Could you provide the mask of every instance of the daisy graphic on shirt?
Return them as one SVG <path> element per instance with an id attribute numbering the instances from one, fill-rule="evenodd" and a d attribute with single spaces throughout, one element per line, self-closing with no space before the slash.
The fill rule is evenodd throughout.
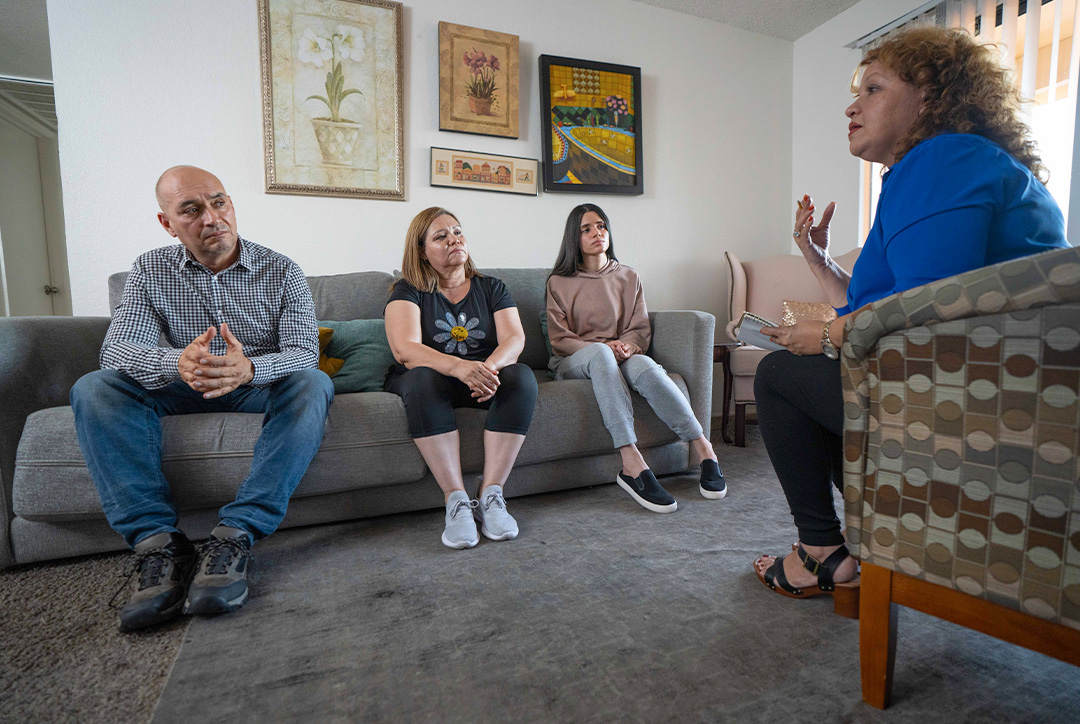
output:
<path id="1" fill-rule="evenodd" d="M 435 326 L 443 331 L 434 335 L 433 341 L 440 344 L 445 342 L 444 353 L 449 354 L 456 353 L 461 356 L 465 356 L 468 351 L 479 347 L 479 340 L 486 338 L 485 332 L 476 328 L 479 324 L 479 319 L 475 317 L 466 321 L 465 313 L 460 313 L 456 320 L 451 312 L 447 312 L 444 320 L 435 320 Z"/>

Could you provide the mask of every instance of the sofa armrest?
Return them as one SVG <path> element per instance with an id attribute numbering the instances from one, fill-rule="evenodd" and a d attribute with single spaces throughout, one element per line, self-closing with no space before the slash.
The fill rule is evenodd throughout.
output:
<path id="1" fill-rule="evenodd" d="M 710 433 L 713 374 L 713 347 L 716 321 L 714 315 L 699 311 L 658 311 L 649 314 L 652 331 L 652 338 L 649 355 L 668 371 L 680 374 L 684 379 L 690 395 L 690 404 L 708 439 Z M 696 463 L 692 457 L 691 464 Z"/>
<path id="2" fill-rule="evenodd" d="M 8 567 L 14 563 L 9 534 L 10 524 L 13 515 L 11 497 L 16 452 L 26 418 L 37 410 L 69 404 L 69 393 L 73 384 L 84 374 L 99 369 L 99 353 L 111 319 L 105 317 L 0 317 L 0 448 L 0 523 L 3 527 L 0 537 L 0 568 Z"/>
<path id="3" fill-rule="evenodd" d="M 738 325 L 741 318 L 740 314 L 740 318 L 730 320 L 725 327 L 725 331 L 731 342 L 740 342 L 737 336 L 735 329 Z"/>

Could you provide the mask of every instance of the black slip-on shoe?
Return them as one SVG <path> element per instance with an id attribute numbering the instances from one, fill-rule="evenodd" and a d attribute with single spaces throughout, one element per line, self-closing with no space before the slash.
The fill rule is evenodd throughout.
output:
<path id="1" fill-rule="evenodd" d="M 183 609 L 184 614 L 214 614 L 231 612 L 244 605 L 249 595 L 248 576 L 253 561 L 250 550 L 254 538 L 246 531 L 219 524 L 212 532 L 208 541 L 199 547 L 199 556 L 195 575 L 191 582 Z"/>
<path id="2" fill-rule="evenodd" d="M 727 493 L 727 488 L 722 471 L 719 466 L 717 461 L 709 460 L 703 460 L 701 464 L 701 471 L 699 487 L 699 491 L 702 496 L 708 499 L 721 499 L 725 497 Z"/>
<path id="3" fill-rule="evenodd" d="M 138 573 L 138 582 L 135 591 L 120 612 L 120 631 L 128 632 L 159 624 L 175 618 L 180 614 L 185 598 L 189 573 L 195 559 L 195 550 L 192 544 L 181 532 L 163 532 L 147 537 L 135 545 L 136 558 L 128 575 L 128 579 Z"/>
<path id="4" fill-rule="evenodd" d="M 627 491 L 635 501 L 647 510 L 658 513 L 671 513 L 677 510 L 677 502 L 659 483 L 650 469 L 645 469 L 638 477 L 632 478 L 620 472 L 616 480 L 620 487 Z"/>

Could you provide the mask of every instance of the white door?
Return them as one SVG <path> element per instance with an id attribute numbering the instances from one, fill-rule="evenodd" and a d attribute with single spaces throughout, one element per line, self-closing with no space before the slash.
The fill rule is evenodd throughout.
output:
<path id="1" fill-rule="evenodd" d="M 9 316 L 48 315 L 63 311 L 54 308 L 53 299 L 68 291 L 56 285 L 51 277 L 39 155 L 39 139 L 0 119 L 0 242 L 3 251 L 2 262 Z"/>

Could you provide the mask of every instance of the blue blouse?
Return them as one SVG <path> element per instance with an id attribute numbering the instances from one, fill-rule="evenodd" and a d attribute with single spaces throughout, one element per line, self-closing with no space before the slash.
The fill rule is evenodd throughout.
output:
<path id="1" fill-rule="evenodd" d="M 1051 195 L 1032 173 L 995 142 L 974 134 L 943 134 L 919 143 L 884 175 L 873 226 L 854 267 L 847 292 L 848 306 L 837 310 L 842 315 L 890 295 L 940 279 L 1000 262 L 1070 245 L 1065 238 L 1063 215 Z"/>

